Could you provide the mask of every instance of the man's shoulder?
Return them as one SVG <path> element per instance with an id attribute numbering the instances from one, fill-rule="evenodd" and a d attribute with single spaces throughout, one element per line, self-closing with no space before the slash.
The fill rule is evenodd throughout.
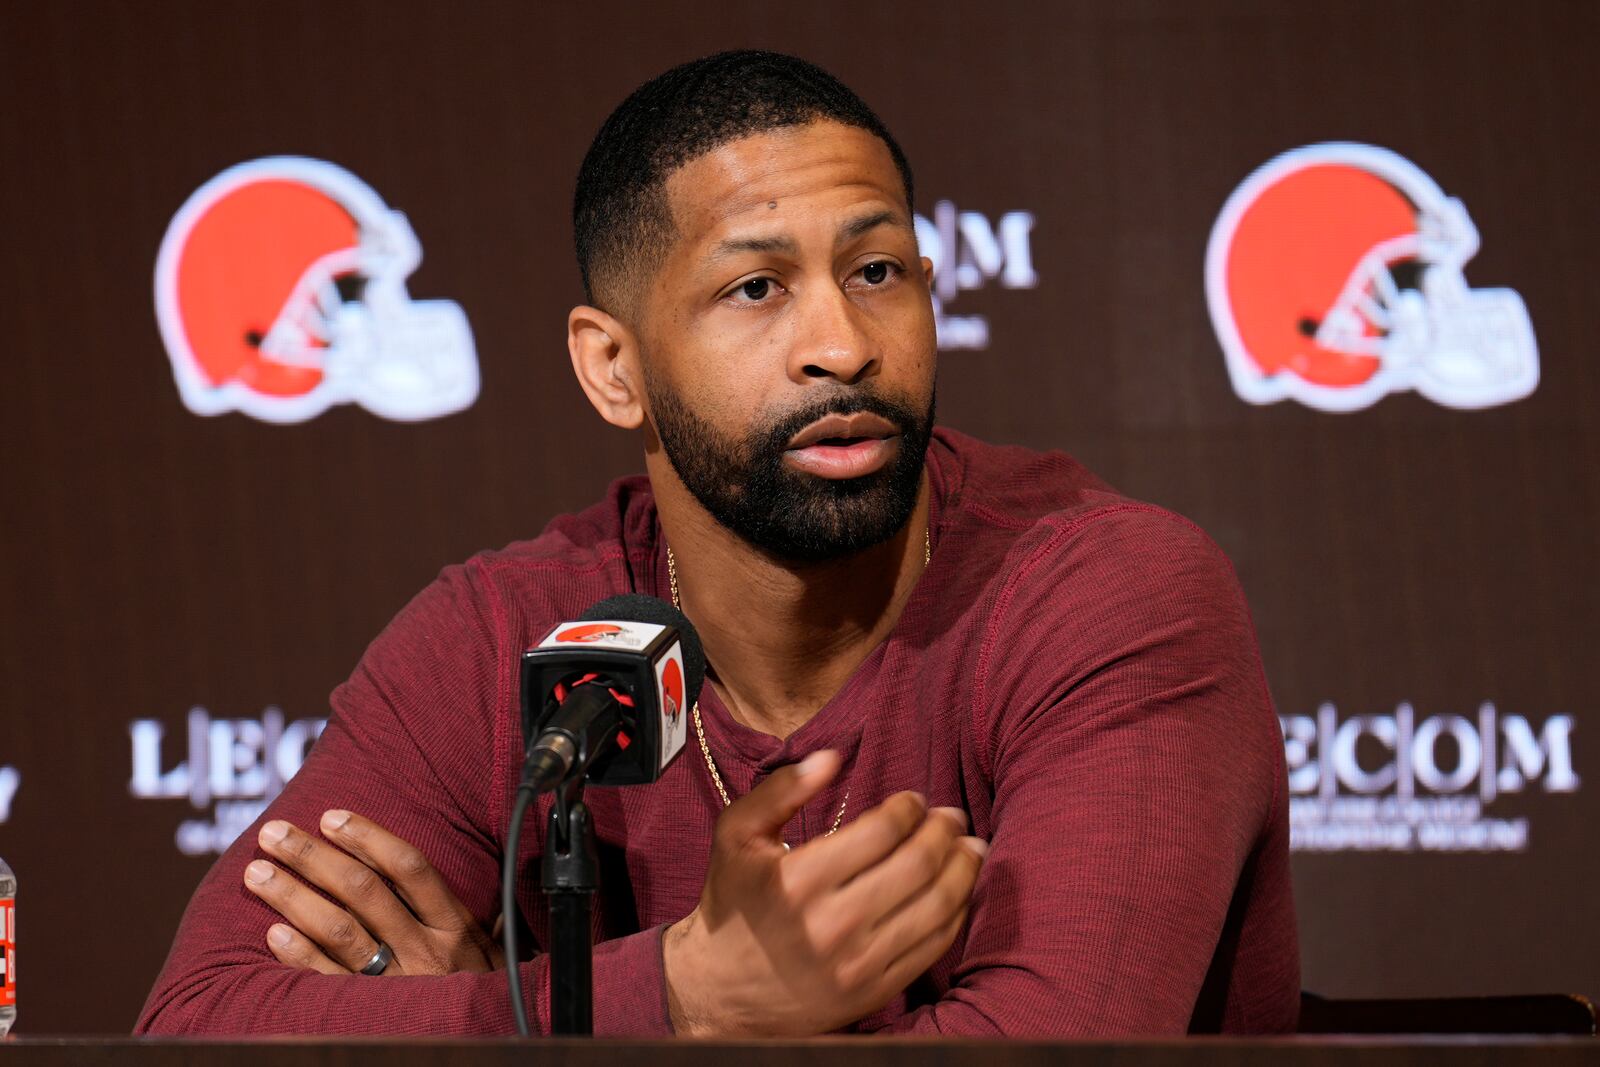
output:
<path id="1" fill-rule="evenodd" d="M 1060 450 L 1041 451 L 1021 446 L 991 443 L 947 427 L 936 428 L 929 458 L 944 506 L 957 514 L 1006 528 L 1025 529 L 1047 519 L 1057 520 L 1109 505 L 1134 502 L 1110 486 L 1075 458 Z"/>
<path id="2" fill-rule="evenodd" d="M 960 529 L 991 558 L 1002 574 L 1036 557 L 1061 558 L 1061 549 L 1142 555 L 1148 552 L 1218 554 L 1217 548 L 1194 523 L 1172 511 L 1127 495 L 1109 485 L 1076 459 L 1062 451 L 1040 451 L 1013 445 L 995 445 L 947 428 L 939 428 L 931 455 L 942 503 L 941 526 Z"/>
<path id="3" fill-rule="evenodd" d="M 1272 755 L 1275 724 L 1260 669 L 1254 629 L 1234 568 L 1224 553 L 1199 526 L 1173 511 L 1117 493 L 1065 454 L 992 447 L 968 438 L 954 442 L 962 456 L 978 455 L 964 472 L 971 481 L 954 524 L 964 548 L 949 564 L 981 611 L 968 613 L 983 632 L 967 636 L 975 698 L 996 759 L 1003 750 L 1002 739 L 1039 724 L 1071 732 L 1090 720 L 1119 723 L 1173 709 L 1150 695 L 1212 688 L 1235 695 L 1236 700 L 1185 702 L 1184 708 L 1205 705 L 1207 722 L 1248 731 L 1255 755 Z"/>
<path id="4" fill-rule="evenodd" d="M 613 481 L 602 498 L 584 510 L 556 515 L 537 536 L 478 552 L 462 563 L 446 569 L 442 578 L 463 578 L 479 589 L 483 597 L 510 620 L 522 619 L 531 625 L 576 615 L 604 597 L 640 589 L 652 571 L 657 537 L 655 505 L 647 477 L 633 474 Z"/>
<path id="5" fill-rule="evenodd" d="M 613 480 L 600 500 L 582 510 L 560 514 L 551 519 L 538 535 L 477 553 L 472 559 L 492 570 L 543 569 L 568 569 L 576 571 L 591 569 L 608 559 L 640 550 L 643 541 L 654 541 L 655 505 L 648 477 L 638 473 Z"/>

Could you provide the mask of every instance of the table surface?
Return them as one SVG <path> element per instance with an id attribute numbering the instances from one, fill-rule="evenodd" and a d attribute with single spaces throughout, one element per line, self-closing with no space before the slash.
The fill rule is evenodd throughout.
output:
<path id="1" fill-rule="evenodd" d="M 801 1041 L 628 1041 L 561 1038 L 513 1039 L 282 1038 L 177 1040 L 116 1037 L 14 1037 L 0 1054 L 6 1067 L 104 1063 L 132 1067 L 182 1064 L 200 1067 L 264 1067 L 292 1060 L 303 1065 L 417 1067 L 451 1064 L 526 1067 L 532 1054 L 541 1067 L 712 1067 L 759 1062 L 762 1067 L 797 1067 L 825 1062 L 830 1067 L 994 1067 L 1000 1061 L 1011 1067 L 1086 1067 L 1251 1065 L 1449 1065 L 1455 1067 L 1497 1064 L 1600 1064 L 1600 1041 L 1592 1038 L 1513 1036 L 1301 1037 L 1247 1040 L 1224 1038 L 1106 1042 L 977 1041 L 966 1039 L 820 1038 Z"/>

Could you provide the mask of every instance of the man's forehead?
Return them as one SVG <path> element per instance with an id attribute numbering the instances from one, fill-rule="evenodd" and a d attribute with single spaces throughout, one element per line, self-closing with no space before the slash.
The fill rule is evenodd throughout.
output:
<path id="1" fill-rule="evenodd" d="M 760 225 L 766 213 L 799 202 L 808 206 L 859 214 L 863 205 L 874 204 L 891 212 L 908 227 L 902 178 L 885 143 L 868 131 L 821 120 L 804 126 L 774 129 L 726 143 L 685 164 L 668 178 L 666 189 L 680 240 L 687 246 L 710 245 L 731 230 Z"/>

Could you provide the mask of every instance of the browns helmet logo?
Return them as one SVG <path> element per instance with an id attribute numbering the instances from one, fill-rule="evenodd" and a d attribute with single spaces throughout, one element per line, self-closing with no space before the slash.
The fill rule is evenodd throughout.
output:
<path id="1" fill-rule="evenodd" d="M 555 640 L 559 642 L 592 643 L 600 641 L 624 633 L 621 627 L 607 623 L 594 623 L 574 626 L 555 634 Z"/>
<path id="2" fill-rule="evenodd" d="M 667 722 L 669 730 L 675 730 L 682 713 L 685 698 L 684 677 L 676 659 L 668 659 L 661 672 L 662 712 Z"/>
<path id="3" fill-rule="evenodd" d="M 1388 393 L 1413 389 L 1436 403 L 1457 408 L 1482 408 L 1518 400 L 1534 391 L 1539 377 L 1537 349 L 1524 301 L 1511 289 L 1470 289 L 1461 270 L 1479 248 L 1479 235 L 1465 208 L 1411 162 L 1385 149 L 1355 143 L 1326 143 L 1285 152 L 1250 175 L 1228 199 L 1212 231 L 1206 260 L 1208 304 L 1235 392 L 1250 403 L 1264 404 L 1288 398 L 1328 412 L 1364 409 Z"/>
<path id="4" fill-rule="evenodd" d="M 405 216 L 390 209 L 366 183 L 331 163 L 296 157 L 273 157 L 240 164 L 214 177 L 191 196 L 171 222 L 159 252 L 155 281 L 157 318 L 182 399 L 197 414 L 212 415 L 235 410 L 269 422 L 290 423 L 312 418 L 336 403 L 355 403 L 382 417 L 406 422 L 437 417 L 469 407 L 478 394 L 479 375 L 472 335 L 460 306 L 444 300 L 412 301 L 404 283 L 421 261 L 421 248 Z"/>

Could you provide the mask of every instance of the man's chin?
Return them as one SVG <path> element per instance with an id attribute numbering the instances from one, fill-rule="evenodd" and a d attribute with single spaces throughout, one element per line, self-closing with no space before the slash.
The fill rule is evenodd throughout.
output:
<path id="1" fill-rule="evenodd" d="M 745 533 L 745 540 L 777 557 L 795 562 L 816 563 L 846 560 L 889 541 L 904 529 L 913 509 L 899 506 L 900 501 L 884 499 L 873 492 L 883 493 L 887 488 L 869 476 L 848 481 L 807 479 L 824 491 L 783 510 L 782 524 L 769 524 L 754 538 Z"/>

